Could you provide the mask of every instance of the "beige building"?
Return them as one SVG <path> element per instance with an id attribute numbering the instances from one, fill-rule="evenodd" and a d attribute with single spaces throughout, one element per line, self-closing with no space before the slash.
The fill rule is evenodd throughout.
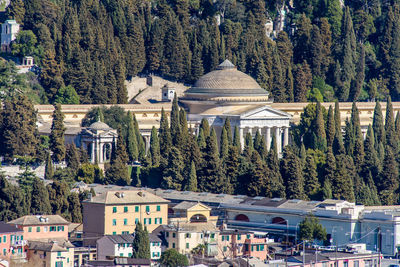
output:
<path id="1" fill-rule="evenodd" d="M 28 248 L 28 257 L 29 261 L 34 265 L 31 266 L 39 266 L 48 267 L 74 267 L 74 246 L 68 241 L 62 241 L 58 242 L 54 241 L 50 242 L 34 241 L 30 241 Z"/>
<path id="2" fill-rule="evenodd" d="M 95 246 L 96 240 L 106 235 L 129 234 L 134 233 L 137 222 L 141 222 L 150 233 L 159 226 L 167 223 L 168 217 L 168 201 L 151 193 L 144 191 L 122 191 L 108 191 L 91 198 L 87 200 L 83 201 L 83 222 L 84 246 L 90 245 Z"/>
<path id="3" fill-rule="evenodd" d="M 189 254 L 195 248 L 200 245 L 205 245 L 205 255 L 214 256 L 218 255 L 218 243 L 219 230 L 216 226 L 218 217 L 210 215 L 211 208 L 201 203 L 189 202 L 184 201 L 177 205 L 173 209 L 174 213 L 170 217 L 169 224 L 164 226 L 164 235 L 168 244 L 167 247 L 176 249 L 179 252 L 183 254 Z"/>

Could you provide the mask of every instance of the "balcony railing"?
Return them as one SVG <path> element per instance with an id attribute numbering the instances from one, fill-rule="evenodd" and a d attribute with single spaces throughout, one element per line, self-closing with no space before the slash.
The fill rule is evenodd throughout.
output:
<path id="1" fill-rule="evenodd" d="M 21 246 L 25 246 L 27 243 L 27 241 L 25 240 L 14 240 L 11 242 L 11 246 L 16 247 Z"/>

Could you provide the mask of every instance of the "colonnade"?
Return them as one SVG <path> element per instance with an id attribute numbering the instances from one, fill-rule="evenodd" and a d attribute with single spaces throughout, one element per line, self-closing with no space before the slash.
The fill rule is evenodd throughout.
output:
<path id="1" fill-rule="evenodd" d="M 105 142 L 107 143 L 102 142 L 101 143 L 99 139 L 94 139 L 95 142 L 91 142 L 86 144 L 86 148 L 90 147 L 91 151 L 90 156 L 90 162 L 95 163 L 97 159 L 98 164 L 99 163 L 103 163 L 109 160 L 109 159 L 106 154 L 107 152 L 107 145 L 109 148 L 109 155 L 108 155 L 110 158 L 112 151 L 112 142 Z"/>
<path id="2" fill-rule="evenodd" d="M 262 127 L 246 126 L 240 126 L 239 131 L 240 138 L 242 149 L 244 146 L 245 136 L 248 132 L 249 133 L 254 137 L 256 133 L 256 131 L 259 131 L 261 135 L 265 138 L 266 145 L 268 150 L 269 150 L 271 146 L 272 136 L 275 136 L 277 144 L 278 154 L 282 153 L 282 149 L 289 144 L 289 129 L 290 127 L 285 126 L 279 127 L 273 126 L 275 127 L 270 127 L 266 126 Z"/>

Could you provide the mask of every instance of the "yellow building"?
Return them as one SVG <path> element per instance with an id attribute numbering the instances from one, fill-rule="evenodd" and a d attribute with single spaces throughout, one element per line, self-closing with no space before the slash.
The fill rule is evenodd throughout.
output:
<path id="1" fill-rule="evenodd" d="M 168 244 L 168 248 L 173 248 L 183 254 L 189 254 L 192 250 L 200 245 L 205 245 L 205 254 L 209 256 L 216 256 L 218 253 L 218 246 L 217 242 L 218 240 L 219 230 L 216 226 L 218 217 L 210 215 L 211 208 L 201 203 L 184 201 L 177 205 L 173 208 L 174 214 L 170 216 L 169 223 L 167 226 L 163 226 L 164 235 Z"/>
<path id="2" fill-rule="evenodd" d="M 74 246 L 68 241 L 53 241 L 49 242 L 35 241 L 29 241 L 28 250 L 28 258 L 29 266 L 57 267 L 74 267 Z"/>
<path id="3" fill-rule="evenodd" d="M 128 234 L 135 232 L 137 222 L 140 222 L 151 232 L 160 225 L 167 224 L 168 216 L 168 205 L 169 201 L 145 191 L 136 191 L 129 190 L 125 191 L 109 191 L 84 201 L 83 202 L 83 225 L 84 245 L 96 245 L 96 240 L 105 235 Z"/>

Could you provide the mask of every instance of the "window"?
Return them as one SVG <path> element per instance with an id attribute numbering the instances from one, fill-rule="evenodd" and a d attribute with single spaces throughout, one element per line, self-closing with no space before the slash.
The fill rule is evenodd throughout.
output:
<path id="1" fill-rule="evenodd" d="M 3 252 L 4 257 L 7 253 L 6 251 L 7 251 L 4 247 Z"/>
<path id="2" fill-rule="evenodd" d="M 203 238 L 203 234 L 202 235 L 201 233 L 200 238 Z"/>
<path id="3" fill-rule="evenodd" d="M 260 251 L 264 251 L 264 245 L 260 245 Z"/>
<path id="4" fill-rule="evenodd" d="M 128 223 L 128 219 L 124 219 L 124 225 L 127 225 Z"/>
<path id="5" fill-rule="evenodd" d="M 175 238 L 176 237 L 176 233 L 172 233 L 172 237 Z"/>
<path id="6" fill-rule="evenodd" d="M 158 220 L 158 218 L 155 218 L 154 224 L 157 224 Z"/>
<path id="7" fill-rule="evenodd" d="M 175 248 L 175 243 L 173 243 L 172 246 L 172 248 Z"/>
<path id="8" fill-rule="evenodd" d="M 359 262 L 360 261 L 357 260 L 353 261 L 354 267 L 359 267 Z"/>
<path id="9" fill-rule="evenodd" d="M 132 253 L 128 253 L 128 257 L 131 257 L 132 255 Z"/>
<path id="10" fill-rule="evenodd" d="M 116 235 L 116 232 L 115 231 L 111 234 Z"/>
<path id="11" fill-rule="evenodd" d="M 348 261 L 344 261 L 343 263 L 343 267 L 348 267 Z"/>
<path id="12" fill-rule="evenodd" d="M 32 232 L 32 227 L 29 227 L 28 230 L 28 232 Z"/>
<path id="13" fill-rule="evenodd" d="M 223 248 L 224 253 L 225 252 L 227 251 L 227 247 L 225 245 Z"/>
<path id="14" fill-rule="evenodd" d="M 169 232 L 166 232 L 166 237 L 169 237 Z"/>
<path id="15" fill-rule="evenodd" d="M 61 252 L 57 252 L 57 256 L 60 257 L 61 257 Z"/>
<path id="16" fill-rule="evenodd" d="M 229 236 L 230 235 L 226 236 L 226 240 L 229 241 Z"/>
<path id="17" fill-rule="evenodd" d="M 151 218 L 148 218 L 148 224 L 151 224 Z"/>
<path id="18" fill-rule="evenodd" d="M 215 239 L 215 234 L 213 232 L 211 235 L 212 240 L 214 237 Z"/>
<path id="19" fill-rule="evenodd" d="M 50 232 L 56 231 L 56 227 L 54 226 L 50 226 Z"/>
<path id="20" fill-rule="evenodd" d="M 135 218 L 135 224 L 138 224 L 139 220 L 138 218 Z"/>
<path id="21" fill-rule="evenodd" d="M 112 221 L 112 225 L 115 226 L 117 225 L 116 220 L 117 219 L 113 219 Z"/>
<path id="22" fill-rule="evenodd" d="M 250 234 L 247 234 L 246 238 L 249 239 L 250 239 Z"/>
<path id="23" fill-rule="evenodd" d="M 225 236 L 223 235 L 221 237 L 223 242 L 225 240 Z"/>
<path id="24" fill-rule="evenodd" d="M 191 234 L 189 233 L 188 233 L 184 236 L 187 238 L 191 238 Z"/>
<path id="25" fill-rule="evenodd" d="M 120 256 L 123 257 L 123 253 L 120 253 Z"/>
<path id="26" fill-rule="evenodd" d="M 128 235 L 129 233 L 129 231 L 122 231 L 123 236 L 124 234 Z"/>
<path id="27" fill-rule="evenodd" d="M 160 205 L 157 205 L 156 210 L 156 211 L 160 211 L 161 210 Z"/>
<path id="28" fill-rule="evenodd" d="M 150 212 L 150 206 L 146 206 L 146 212 Z"/>
<path id="29" fill-rule="evenodd" d="M 186 243 L 186 249 L 189 249 L 189 243 Z"/>
<path id="30" fill-rule="evenodd" d="M 61 261 L 59 262 L 55 262 L 55 267 L 63 267 L 63 262 Z"/>
<path id="31" fill-rule="evenodd" d="M 43 230 L 45 231 L 43 232 L 47 232 L 48 231 L 48 227 L 46 225 Z"/>
<path id="32" fill-rule="evenodd" d="M 36 230 L 36 232 L 40 232 L 40 227 L 37 227 Z"/>
<path id="33" fill-rule="evenodd" d="M 146 226 L 147 222 L 147 218 L 144 218 L 144 223 Z"/>
<path id="34" fill-rule="evenodd" d="M 135 206 L 135 212 L 139 212 L 139 206 Z"/>
<path id="35" fill-rule="evenodd" d="M 159 224 L 162 224 L 162 218 L 159 218 Z"/>
<path id="36" fill-rule="evenodd" d="M 124 211 L 125 213 L 128 212 L 128 207 L 124 207 Z"/>
<path id="37" fill-rule="evenodd" d="M 7 238 L 7 236 L 5 234 L 3 237 L 3 242 L 6 242 Z"/>
<path id="38" fill-rule="evenodd" d="M 113 207 L 113 213 L 117 213 L 117 207 Z"/>
<path id="39" fill-rule="evenodd" d="M 237 235 L 237 240 L 241 240 L 241 235 L 239 235 L 241 234 Z"/>

